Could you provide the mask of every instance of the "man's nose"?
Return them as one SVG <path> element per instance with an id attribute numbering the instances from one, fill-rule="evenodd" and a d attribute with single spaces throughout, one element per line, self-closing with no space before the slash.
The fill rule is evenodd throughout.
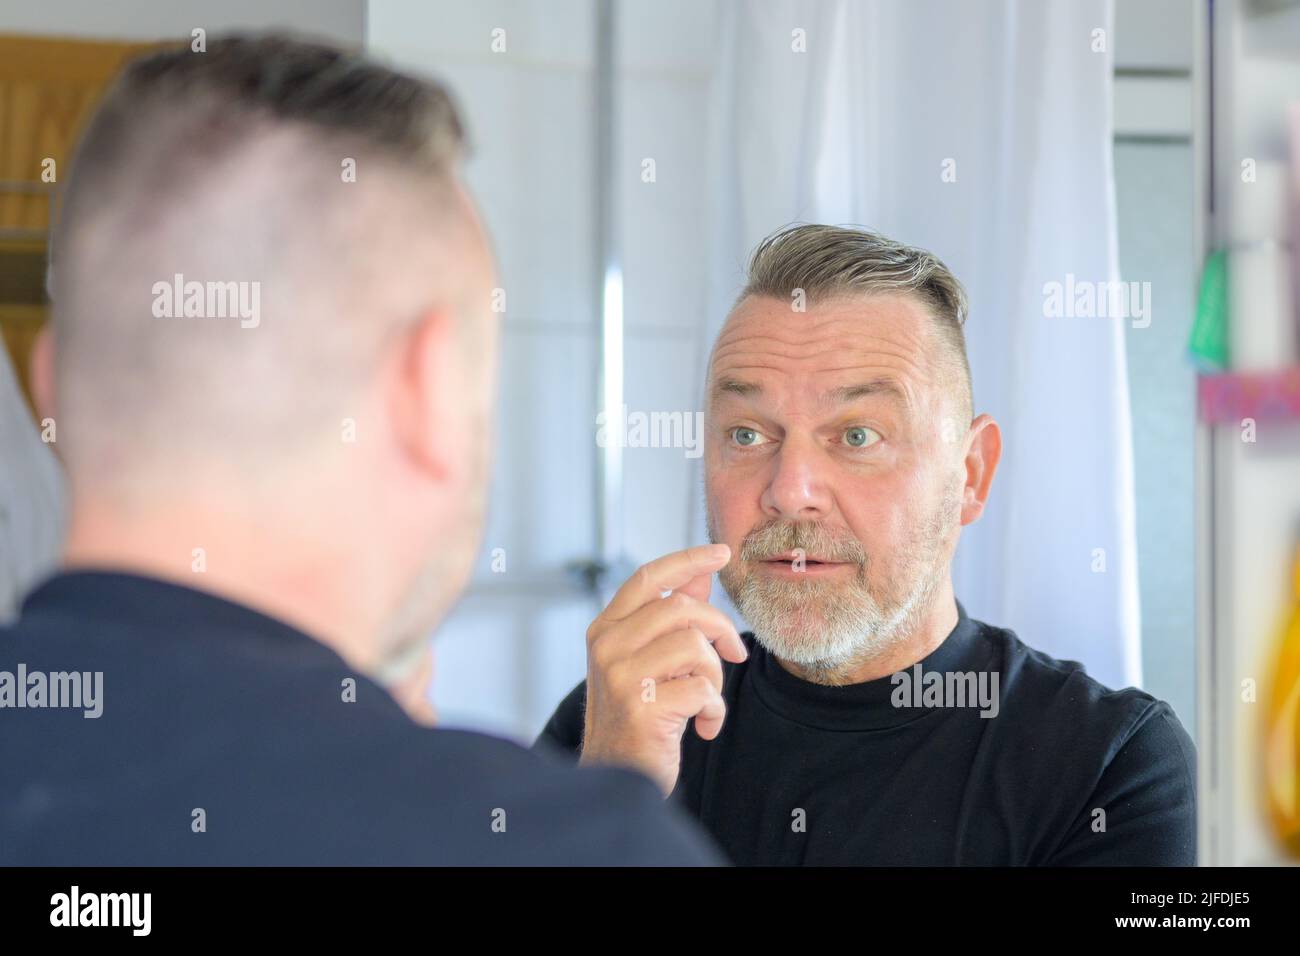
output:
<path id="1" fill-rule="evenodd" d="M 825 474 L 828 464 L 822 451 L 812 439 L 800 439 L 787 436 L 779 452 L 772 458 L 774 471 L 761 499 L 761 507 L 767 517 L 789 520 L 820 520 L 830 513 L 832 499 Z"/>

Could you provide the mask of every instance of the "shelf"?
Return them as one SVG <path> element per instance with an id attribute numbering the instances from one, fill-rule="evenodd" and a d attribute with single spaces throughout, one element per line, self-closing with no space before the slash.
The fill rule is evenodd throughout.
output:
<path id="1" fill-rule="evenodd" d="M 1229 373 L 1200 376 L 1198 382 L 1198 413 L 1201 421 L 1215 425 L 1231 424 L 1239 426 L 1243 419 L 1250 418 L 1259 421 L 1300 421 L 1300 365 L 1275 371 L 1252 373 Z"/>

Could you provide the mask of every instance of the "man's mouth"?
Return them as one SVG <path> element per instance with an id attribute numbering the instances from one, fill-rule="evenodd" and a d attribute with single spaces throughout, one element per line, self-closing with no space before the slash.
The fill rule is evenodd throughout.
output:
<path id="1" fill-rule="evenodd" d="M 759 560 L 770 562 L 792 563 L 800 560 L 806 563 L 831 564 L 847 563 L 833 558 L 810 554 L 800 551 L 787 551 L 765 557 Z"/>
<path id="2" fill-rule="evenodd" d="M 755 562 L 769 571 L 785 575 L 814 574 L 814 575 L 832 573 L 840 569 L 854 567 L 851 563 L 818 556 L 801 554 L 793 552 L 785 552 L 761 559 Z"/>

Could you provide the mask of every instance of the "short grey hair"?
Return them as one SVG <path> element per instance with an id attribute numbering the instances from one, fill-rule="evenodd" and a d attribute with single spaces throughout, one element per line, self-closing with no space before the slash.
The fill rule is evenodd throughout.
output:
<path id="1" fill-rule="evenodd" d="M 736 303 L 750 297 L 768 297 L 788 300 L 800 289 L 807 304 L 848 296 L 882 294 L 911 294 L 923 302 L 933 317 L 936 331 L 957 360 L 968 412 L 973 406 L 969 361 L 967 356 L 964 329 L 969 307 L 966 292 L 958 279 L 936 255 L 865 229 L 820 224 L 800 224 L 784 227 L 761 241 L 749 261 L 747 281 Z"/>
<path id="2" fill-rule="evenodd" d="M 459 200 L 458 168 L 466 134 L 450 92 L 437 82 L 396 71 L 351 50 L 275 33 L 213 37 L 202 51 L 186 45 L 152 52 L 127 64 L 97 108 L 74 152 L 53 235 L 50 279 L 56 347 L 60 445 L 71 474 L 94 474 L 97 485 L 175 466 L 182 450 L 232 459 L 237 448 L 261 466 L 273 455 L 292 456 L 294 440 L 323 442 L 374 365 L 384 344 L 427 305 L 430 289 L 460 289 L 455 251 L 468 228 Z M 253 333 L 227 323 L 160 321 L 151 314 L 154 281 L 169 283 L 176 274 L 201 281 L 255 285 L 270 319 Z"/>
<path id="3" fill-rule="evenodd" d="M 253 117 L 310 128 L 321 140 L 330 137 L 381 152 L 403 164 L 442 174 L 451 169 L 461 156 L 465 135 L 463 123 L 448 91 L 437 83 L 394 71 L 355 52 L 312 41 L 274 33 L 216 37 L 199 53 L 185 45 L 163 48 L 130 61 L 114 81 L 80 139 L 73 160 L 74 175 L 63 195 L 62 228 L 69 229 L 70 207 L 84 195 L 89 204 L 99 199 L 94 193 L 124 175 L 122 164 L 136 159 L 139 148 L 167 149 L 180 157 L 151 171 L 171 173 L 174 179 L 193 175 L 200 161 L 230 148 L 251 130 Z M 171 133 L 188 117 L 187 131 L 160 145 L 149 138 Z"/>

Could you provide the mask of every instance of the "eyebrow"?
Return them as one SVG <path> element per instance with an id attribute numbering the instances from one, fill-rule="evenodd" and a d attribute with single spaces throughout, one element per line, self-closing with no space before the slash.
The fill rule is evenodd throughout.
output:
<path id="1" fill-rule="evenodd" d="M 897 382 L 889 378 L 877 378 L 859 384 L 837 388 L 828 393 L 828 401 L 838 404 L 845 404 L 874 395 L 885 395 L 905 405 L 909 404 L 909 399 L 907 394 Z"/>
<path id="2" fill-rule="evenodd" d="M 897 382 L 890 378 L 876 378 L 857 384 L 833 389 L 824 396 L 823 401 L 832 404 L 847 404 L 874 395 L 885 395 L 906 406 L 909 402 L 907 394 Z M 734 395 L 745 397 L 761 394 L 762 388 L 758 383 L 729 378 L 723 378 L 716 383 L 713 389 L 715 396 Z"/>
<path id="3" fill-rule="evenodd" d="M 715 395 L 728 394 L 742 396 L 758 395 L 762 390 L 760 384 L 729 378 L 723 378 L 716 382 L 713 390 Z"/>

